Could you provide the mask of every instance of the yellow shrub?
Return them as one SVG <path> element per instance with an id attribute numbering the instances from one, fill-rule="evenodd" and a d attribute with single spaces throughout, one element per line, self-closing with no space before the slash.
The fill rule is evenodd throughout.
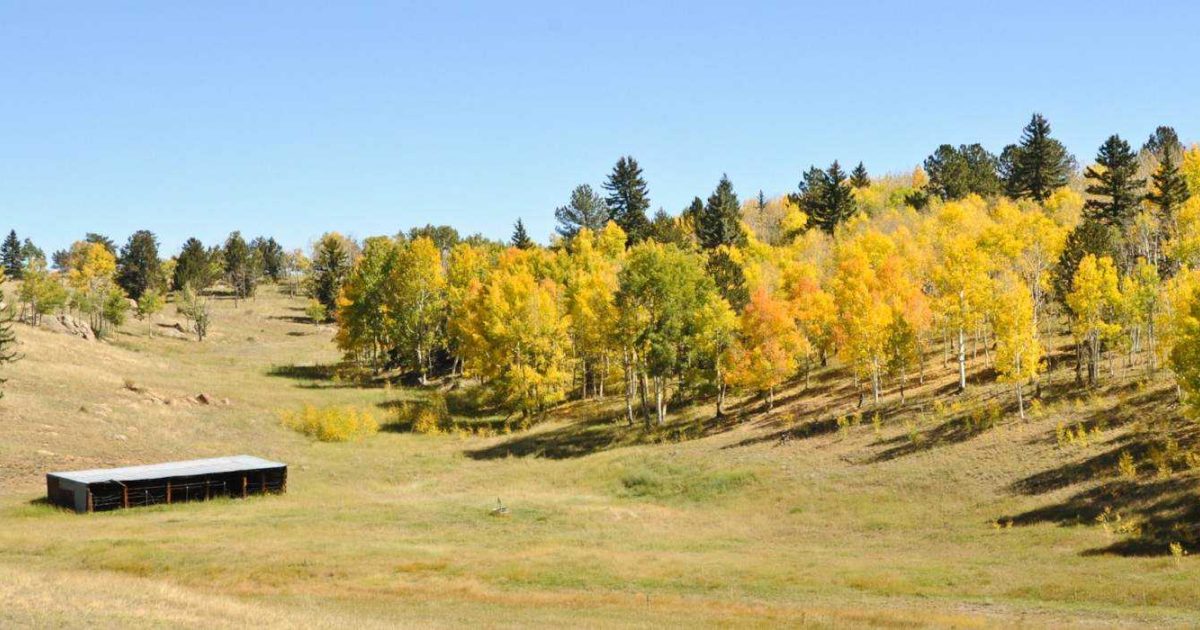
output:
<path id="1" fill-rule="evenodd" d="M 445 396 L 439 393 L 433 393 L 427 402 L 406 401 L 399 403 L 396 407 L 396 422 L 400 425 L 406 425 L 415 433 L 430 435 L 443 433 L 452 429 Z"/>
<path id="2" fill-rule="evenodd" d="M 284 412 L 280 413 L 282 425 L 324 442 L 342 442 L 361 438 L 376 433 L 380 427 L 370 410 L 361 410 L 350 407 L 329 407 L 319 408 L 306 404 L 299 412 Z"/>
<path id="3" fill-rule="evenodd" d="M 430 435 L 437 434 L 442 432 L 442 424 L 441 419 L 435 411 L 428 407 L 422 407 L 416 412 L 411 429 L 416 433 Z"/>
<path id="4" fill-rule="evenodd" d="M 1132 455 L 1129 451 L 1123 451 L 1119 457 L 1118 464 L 1118 469 L 1120 476 L 1129 481 L 1136 481 L 1138 476 L 1136 464 Z"/>

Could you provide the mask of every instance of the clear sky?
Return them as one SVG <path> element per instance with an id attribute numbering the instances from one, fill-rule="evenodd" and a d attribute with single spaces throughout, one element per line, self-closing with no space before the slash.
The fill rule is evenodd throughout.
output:
<path id="1" fill-rule="evenodd" d="M 553 229 L 553 211 L 579 182 L 599 186 L 619 155 L 633 154 L 645 169 L 653 205 L 677 213 L 694 195 L 706 196 L 726 172 L 742 197 L 791 191 L 807 165 L 863 161 L 873 173 L 910 169 L 941 143 L 981 142 L 994 152 L 1015 139 L 1033 111 L 1043 111 L 1066 146 L 1086 162 L 1107 135 L 1118 132 L 1138 146 L 1158 124 L 1173 124 L 1188 143 L 1200 138 L 1200 2 L 663 2 L 423 3 L 0 2 L 0 227 L 31 237 L 49 253 L 94 230 L 122 241 L 135 229 L 155 230 L 170 254 L 190 235 L 212 243 L 233 230 L 274 236 L 293 248 L 332 228 L 361 237 L 433 222 L 504 238 L 519 215 L 543 242 Z"/>

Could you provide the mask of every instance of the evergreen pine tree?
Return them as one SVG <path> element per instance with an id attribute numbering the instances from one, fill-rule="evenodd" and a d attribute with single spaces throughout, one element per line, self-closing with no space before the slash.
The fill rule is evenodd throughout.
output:
<path id="1" fill-rule="evenodd" d="M 1152 186 L 1145 199 L 1155 206 L 1160 221 L 1164 226 L 1173 225 L 1176 211 L 1189 198 L 1189 190 L 1186 180 L 1181 172 L 1174 156 L 1175 152 L 1169 150 L 1164 152 L 1159 167 L 1151 177 Z"/>
<path id="2" fill-rule="evenodd" d="M 114 258 L 118 256 L 118 251 L 115 243 L 111 238 L 98 233 L 90 232 L 85 235 L 85 242 L 90 243 L 97 243 L 103 245 Z"/>
<path id="3" fill-rule="evenodd" d="M 1004 147 L 997 159 L 996 171 L 1004 194 L 1011 198 L 1016 199 L 1022 197 L 1021 182 L 1017 174 L 1017 163 L 1021 148 L 1013 143 Z"/>
<path id="4" fill-rule="evenodd" d="M 1099 150 L 1096 160 L 1097 167 L 1088 167 L 1085 174 L 1089 182 L 1085 192 L 1094 197 L 1085 202 L 1085 213 L 1087 217 L 1108 225 L 1123 227 L 1132 219 L 1143 196 L 1145 180 L 1137 177 L 1138 161 L 1129 144 L 1117 135 L 1109 137 Z"/>
<path id="5" fill-rule="evenodd" d="M 559 224 L 556 228 L 557 233 L 565 238 L 573 238 L 583 227 L 595 232 L 602 230 L 609 220 L 609 210 L 603 197 L 593 191 L 590 185 L 584 184 L 575 188 L 572 192 L 569 204 L 555 209 L 555 216 Z"/>
<path id="6" fill-rule="evenodd" d="M 616 222 L 626 233 L 628 243 L 634 243 L 646 237 L 649 226 L 649 220 L 646 213 L 650 205 L 647 186 L 642 174 L 642 170 L 634 158 L 626 156 L 619 159 L 604 185 L 609 194 L 606 199 L 610 219 Z"/>
<path id="7" fill-rule="evenodd" d="M 4 273 L 7 277 L 14 279 L 20 279 L 24 266 L 21 251 L 21 243 L 15 231 L 12 229 L 0 247 L 0 264 L 2 264 Z"/>
<path id="8" fill-rule="evenodd" d="M 1176 154 L 1176 159 L 1183 150 L 1184 146 L 1180 140 L 1176 131 L 1171 126 L 1159 126 L 1149 137 L 1142 147 L 1142 150 L 1151 154 L 1161 161 L 1168 154 Z"/>
<path id="9" fill-rule="evenodd" d="M 331 232 L 322 236 L 314 248 L 311 264 L 311 273 L 307 281 L 311 295 L 324 309 L 325 318 L 332 317 L 337 308 L 337 298 L 344 282 L 351 272 L 354 262 L 353 243 L 338 233 Z"/>
<path id="10" fill-rule="evenodd" d="M 662 244 L 674 244 L 682 248 L 687 248 L 692 242 L 688 234 L 677 220 L 671 216 L 663 209 L 659 208 L 654 215 L 650 224 L 649 239 Z"/>
<path id="11" fill-rule="evenodd" d="M 182 291 L 186 285 L 198 291 L 205 289 L 211 284 L 209 258 L 206 248 L 197 238 L 189 238 L 185 243 L 180 253 L 177 257 L 172 280 L 172 285 L 175 291 Z"/>
<path id="12" fill-rule="evenodd" d="M 14 319 L 12 306 L 0 307 L 0 366 L 15 362 L 21 358 L 16 349 L 16 339 L 12 324 Z M 2 294 L 2 288 L 5 278 L 0 274 L 0 294 Z M 0 378 L 0 387 L 6 382 L 5 378 Z M 3 391 L 0 391 L 0 398 L 3 398 Z"/>
<path id="13" fill-rule="evenodd" d="M 115 280 L 131 299 L 138 300 L 147 290 L 159 288 L 161 282 L 161 265 L 158 255 L 158 243 L 154 234 L 146 230 L 140 230 L 131 235 L 122 250 L 118 259 L 118 272 Z"/>
<path id="14" fill-rule="evenodd" d="M 720 249 L 710 253 L 706 262 L 706 271 L 713 280 L 722 296 L 735 311 L 742 311 L 749 301 L 750 297 L 743 269 L 730 255 L 728 250 Z"/>
<path id="15" fill-rule="evenodd" d="M 44 251 L 33 243 L 30 238 L 25 238 L 22 243 L 21 248 L 21 256 L 23 264 L 27 269 L 31 262 L 38 260 L 44 263 L 46 259 Z"/>
<path id="16" fill-rule="evenodd" d="M 1040 203 L 1047 199 L 1053 191 L 1065 185 L 1069 175 L 1074 167 L 1074 161 L 1059 140 L 1050 137 L 1051 128 L 1048 122 L 1041 114 L 1035 113 L 1023 131 L 1022 137 L 1012 156 L 1012 174 L 1006 185 L 1013 197 L 1029 197 Z"/>
<path id="17" fill-rule="evenodd" d="M 946 200 L 960 199 L 972 193 L 984 196 L 994 195 L 1000 192 L 1001 186 L 997 173 L 998 159 L 977 143 L 957 147 L 947 144 L 940 145 L 937 150 L 924 161 L 923 166 L 929 177 L 928 189 L 934 194 Z"/>
<path id="18" fill-rule="evenodd" d="M 741 227 L 742 218 L 738 199 L 727 176 L 723 175 L 718 185 L 707 201 L 695 227 L 697 236 L 701 246 L 707 249 L 714 249 L 722 245 L 740 245 L 745 243 L 746 236 Z"/>
<path id="19" fill-rule="evenodd" d="M 697 197 L 694 198 L 687 208 L 685 208 L 681 214 L 681 218 L 691 223 L 694 228 L 700 222 L 700 217 L 704 210 L 704 201 Z"/>
<path id="20" fill-rule="evenodd" d="M 856 210 L 853 194 L 839 163 L 835 161 L 828 170 L 824 171 L 814 166 L 810 167 L 803 175 L 799 187 L 799 193 L 789 195 L 790 200 L 795 203 L 808 215 L 810 223 L 831 234 L 838 224 L 851 216 Z"/>
<path id="21" fill-rule="evenodd" d="M 260 257 L 262 265 L 262 274 L 273 282 L 278 282 L 282 279 L 284 271 L 284 262 L 285 253 L 281 245 L 272 237 L 265 238 L 260 236 L 255 238 L 249 245 Z"/>
<path id="22" fill-rule="evenodd" d="M 1066 296 L 1071 292 L 1073 280 L 1081 260 L 1089 254 L 1098 258 L 1106 256 L 1116 259 L 1118 255 L 1118 246 L 1120 235 L 1114 227 L 1092 220 L 1084 219 L 1069 233 L 1059 259 L 1053 271 L 1052 282 L 1056 298 L 1066 307 Z"/>
<path id="23" fill-rule="evenodd" d="M 867 171 L 862 161 L 861 160 L 851 173 L 850 178 L 851 186 L 855 188 L 863 188 L 868 187 L 871 183 L 871 181 Z"/>
<path id="24" fill-rule="evenodd" d="M 70 251 L 61 249 L 53 252 L 51 256 L 51 262 L 54 268 L 60 272 L 64 272 L 68 270 L 70 263 Z"/>
<path id="25" fill-rule="evenodd" d="M 223 249 L 223 254 L 226 280 L 234 292 L 235 298 L 247 298 L 254 294 L 256 286 L 261 270 L 261 260 L 249 246 L 241 235 L 239 231 L 234 231 L 229 236 Z"/>
<path id="26" fill-rule="evenodd" d="M 525 250 L 533 247 L 534 243 L 528 234 L 522 220 L 519 217 L 515 224 L 514 231 L 511 238 L 511 246 Z"/>

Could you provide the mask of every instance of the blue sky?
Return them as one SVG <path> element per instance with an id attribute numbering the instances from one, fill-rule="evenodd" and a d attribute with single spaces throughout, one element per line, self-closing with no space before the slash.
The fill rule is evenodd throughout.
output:
<path id="1" fill-rule="evenodd" d="M 707 195 L 726 172 L 742 197 L 791 191 L 807 165 L 863 160 L 873 173 L 912 168 L 940 143 L 980 142 L 994 151 L 1014 141 L 1033 110 L 1047 114 L 1058 137 L 1085 162 L 1109 133 L 1120 133 L 1138 146 L 1157 124 L 1173 124 L 1186 141 L 1200 140 L 1199 3 L 1051 2 L 669 3 L 665 2 L 423 3 L 49 3 L 0 1 L 0 228 L 13 228 L 51 251 L 91 230 L 123 240 L 135 229 L 153 229 L 171 254 L 188 235 L 215 242 L 232 230 L 276 236 L 288 246 L 302 246 L 327 229 L 368 237 L 430 222 L 505 238 L 518 215 L 543 242 L 553 229 L 553 211 L 579 182 L 598 186 L 619 155 L 634 154 L 645 170 L 654 206 L 677 212 L 695 195 Z"/>

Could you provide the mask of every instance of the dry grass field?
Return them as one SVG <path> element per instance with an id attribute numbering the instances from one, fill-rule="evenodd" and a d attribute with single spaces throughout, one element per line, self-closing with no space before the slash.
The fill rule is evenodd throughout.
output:
<path id="1" fill-rule="evenodd" d="M 935 407 L 929 394 L 949 388 L 952 373 L 931 356 L 928 385 L 858 414 L 850 380 L 835 370 L 819 372 L 806 393 L 798 383 L 769 414 L 754 400 L 735 401 L 736 416 L 715 423 L 710 406 L 683 409 L 663 431 L 626 428 L 615 405 L 570 404 L 530 430 L 492 435 L 415 435 L 386 425 L 396 401 L 428 396 L 417 389 L 356 384 L 335 376 L 332 330 L 306 322 L 302 304 L 267 289 L 253 302 L 218 302 L 210 339 L 202 343 L 165 336 L 163 327 L 134 320 L 103 344 L 18 326 L 24 360 L 10 369 L 0 409 L 0 626 L 340 627 L 581 625 L 586 626 L 1014 627 L 1195 626 L 1200 618 L 1200 563 L 1170 550 L 1200 548 L 1194 430 L 1178 417 L 1172 384 L 1124 370 L 1084 397 L 1065 385 L 1074 375 L 1062 364 L 1045 383 L 1045 399 L 1027 422 L 1017 419 L 1007 392 L 987 383 Z M 78 515 L 44 505 L 44 472 L 241 453 L 288 462 L 291 469 L 287 495 Z M 305 405 L 353 405 L 374 412 L 385 428 L 362 441 L 320 444 L 280 425 L 279 413 Z M 189 400 L 203 391 L 218 403 L 206 406 Z M 489 515 L 499 499 L 510 516 Z"/>

